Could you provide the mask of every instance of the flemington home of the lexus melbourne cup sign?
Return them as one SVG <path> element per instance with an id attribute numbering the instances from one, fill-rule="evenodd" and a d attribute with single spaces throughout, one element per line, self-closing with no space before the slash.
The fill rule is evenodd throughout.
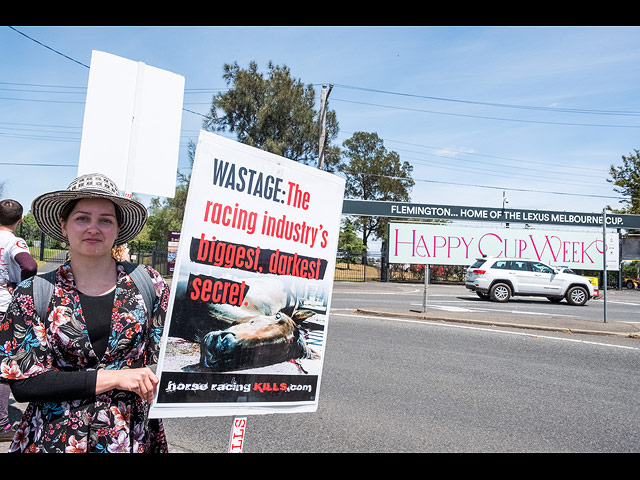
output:
<path id="1" fill-rule="evenodd" d="M 389 217 L 396 221 L 389 224 L 389 261 L 393 263 L 447 265 L 470 265 L 478 256 L 507 256 L 539 260 L 554 266 L 565 266 L 585 270 L 603 270 L 603 215 L 598 213 L 533 210 L 427 204 L 413 204 L 398 202 L 344 199 L 342 214 Z M 606 214 L 606 225 L 608 229 L 640 229 L 640 215 L 624 214 Z M 606 232 L 607 269 L 619 270 L 619 233 Z M 449 221 L 474 221 L 482 224 L 501 223 L 499 227 L 462 227 L 457 224 L 400 223 L 401 219 L 431 219 Z M 503 228 L 509 222 L 536 225 L 536 228 Z M 571 227 L 571 230 L 540 230 L 540 225 Z M 580 227 L 588 227 L 583 231 L 574 231 Z"/>
<path id="2" fill-rule="evenodd" d="M 410 204 L 401 202 L 371 201 L 345 199 L 343 203 L 343 215 L 370 215 L 394 218 L 423 218 L 464 221 L 501 222 L 510 222 L 564 226 L 602 227 L 602 215 L 598 213 L 573 212 L 519 209 L 427 204 Z M 608 214 L 606 220 L 608 228 L 640 229 L 640 215 L 624 214 Z"/>

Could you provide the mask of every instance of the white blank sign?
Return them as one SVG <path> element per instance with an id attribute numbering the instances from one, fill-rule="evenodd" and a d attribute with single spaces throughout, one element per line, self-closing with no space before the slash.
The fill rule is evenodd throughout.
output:
<path id="1" fill-rule="evenodd" d="M 80 152 L 78 175 L 90 173 L 104 173 L 126 193 L 137 193 L 169 197 L 174 197 L 176 178 L 185 80 L 183 76 L 100 51 L 93 51 L 91 62 Z"/>

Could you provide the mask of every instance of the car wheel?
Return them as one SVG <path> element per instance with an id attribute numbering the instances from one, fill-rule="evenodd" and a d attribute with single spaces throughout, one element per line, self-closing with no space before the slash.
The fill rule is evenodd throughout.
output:
<path id="1" fill-rule="evenodd" d="M 489 295 L 485 293 L 477 291 L 476 292 L 477 296 L 481 299 L 485 300 L 489 299 Z"/>
<path id="2" fill-rule="evenodd" d="M 491 299 L 497 302 L 506 302 L 510 299 L 511 295 L 511 289 L 507 284 L 503 283 L 497 283 L 491 287 L 490 294 Z"/>
<path id="3" fill-rule="evenodd" d="M 634 289 L 635 287 L 634 283 L 632 281 L 628 281 L 626 285 L 627 288 L 630 289 Z"/>
<path id="4" fill-rule="evenodd" d="M 577 306 L 582 306 L 587 302 L 588 296 L 586 289 L 582 287 L 577 286 L 575 287 L 571 287 L 568 291 L 566 295 L 567 302 L 572 305 Z"/>

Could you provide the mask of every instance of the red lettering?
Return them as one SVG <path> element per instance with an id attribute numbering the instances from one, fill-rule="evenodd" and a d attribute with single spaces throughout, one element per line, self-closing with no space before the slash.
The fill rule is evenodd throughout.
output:
<path id="1" fill-rule="evenodd" d="M 448 239 L 448 258 L 451 258 L 451 249 L 460 247 L 461 243 L 461 241 L 459 237 L 453 237 L 449 236 Z M 457 245 L 454 247 L 451 242 L 452 238 L 457 240 Z"/>
<path id="2" fill-rule="evenodd" d="M 498 241 L 502 242 L 502 240 L 497 234 L 491 233 L 487 233 L 481 237 L 478 243 L 478 250 L 483 257 L 485 254 L 482 249 L 481 244 L 484 238 L 488 236 L 492 236 L 497 237 Z M 499 254 L 495 254 L 495 256 L 500 256 Z M 494 255 L 492 251 L 492 256 Z"/>
<path id="3" fill-rule="evenodd" d="M 240 306 L 244 299 L 246 292 L 246 284 L 244 280 L 240 283 L 228 280 L 194 277 L 190 285 L 190 297 L 192 301 L 197 301 L 228 304 L 236 306 Z"/>

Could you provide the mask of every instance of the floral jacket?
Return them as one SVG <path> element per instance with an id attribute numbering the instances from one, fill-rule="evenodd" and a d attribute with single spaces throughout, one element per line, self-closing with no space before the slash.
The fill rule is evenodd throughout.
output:
<path id="1" fill-rule="evenodd" d="M 102 359 L 97 358 L 90 341 L 71 267 L 68 262 L 57 269 L 56 284 L 45 323 L 39 318 L 34 308 L 32 279 L 26 280 L 17 287 L 0 330 L 1 377 L 8 379 L 23 379 L 48 371 L 114 369 L 135 368 L 157 363 L 160 343 L 169 297 L 169 288 L 157 271 L 146 267 L 156 290 L 156 301 L 149 321 L 142 295 L 121 264 L 117 263 L 118 275 L 112 312 L 111 329 L 107 349 Z M 30 403 L 26 409 L 9 451 L 26 452 L 167 452 L 167 444 L 161 420 L 147 419 L 148 405 L 137 395 L 128 391 L 112 390 L 93 397 L 60 402 Z"/>

